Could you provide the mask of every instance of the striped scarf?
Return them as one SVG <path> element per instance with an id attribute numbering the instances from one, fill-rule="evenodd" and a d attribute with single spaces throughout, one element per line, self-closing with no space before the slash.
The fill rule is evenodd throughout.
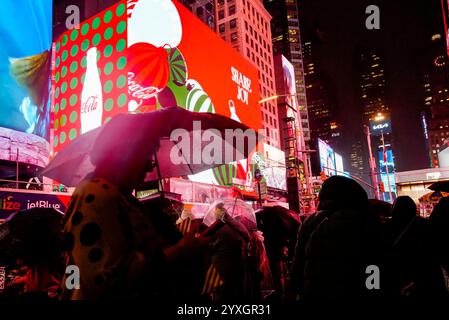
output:
<path id="1" fill-rule="evenodd" d="M 208 268 L 206 274 L 203 287 L 201 294 L 204 295 L 212 295 L 219 286 L 223 285 L 223 281 L 218 271 L 212 262 Z M 176 224 L 177 228 L 184 235 L 194 233 L 196 228 L 193 226 L 192 219 L 186 218 Z"/>

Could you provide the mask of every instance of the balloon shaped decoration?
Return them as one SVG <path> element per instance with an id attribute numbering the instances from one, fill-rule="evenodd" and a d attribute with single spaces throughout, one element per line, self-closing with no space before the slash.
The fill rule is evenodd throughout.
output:
<path id="1" fill-rule="evenodd" d="M 137 2 L 132 0 L 128 8 L 128 25 L 127 29 L 128 33 L 128 46 L 141 42 L 145 42 L 158 47 L 168 44 L 172 47 L 177 47 L 181 41 L 182 35 L 182 29 L 181 20 L 176 8 L 171 0 L 141 0 Z"/>
<path id="2" fill-rule="evenodd" d="M 236 177 L 236 174 L 237 170 L 235 165 L 231 163 L 232 164 L 227 164 L 219 166 L 213 169 L 212 170 L 214 176 L 217 181 L 220 185 L 227 186 L 231 186 L 232 184 L 232 179 Z"/>
<path id="3" fill-rule="evenodd" d="M 178 86 L 185 85 L 187 78 L 187 65 L 184 58 L 182 54 L 178 48 L 171 48 L 167 49 L 168 53 L 168 58 L 170 69 L 170 81 Z"/>
<path id="4" fill-rule="evenodd" d="M 170 72 L 167 51 L 162 47 L 156 47 L 151 44 L 141 42 L 134 44 L 128 48 L 128 67 L 129 77 L 134 85 L 139 85 L 143 87 L 148 87 L 162 89 L 166 86 L 169 80 Z"/>
<path id="5" fill-rule="evenodd" d="M 203 91 L 202 87 L 194 80 L 187 80 L 187 86 L 190 90 L 187 97 L 186 104 L 186 109 L 190 111 L 197 112 L 206 112 L 215 113 L 215 110 L 211 100 L 207 93 Z"/>

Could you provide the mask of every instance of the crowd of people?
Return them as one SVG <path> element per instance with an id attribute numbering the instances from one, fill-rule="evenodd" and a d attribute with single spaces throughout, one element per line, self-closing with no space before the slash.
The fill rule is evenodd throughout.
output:
<path id="1" fill-rule="evenodd" d="M 163 197 L 147 203 L 140 203 L 132 194 L 152 164 L 149 157 L 139 156 L 132 160 L 113 156 L 106 159 L 92 159 L 100 163 L 106 161 L 127 169 L 112 173 L 99 169 L 88 175 L 75 191 L 62 221 L 61 240 L 52 242 L 58 247 L 44 258 L 32 259 L 21 256 L 3 293 L 12 296 L 36 296 L 67 300 L 130 299 L 171 299 L 181 301 L 273 301 L 304 300 L 320 298 L 338 299 L 352 297 L 449 297 L 449 198 L 442 198 L 428 219 L 418 217 L 416 205 L 410 197 L 397 197 L 388 215 L 370 202 L 364 189 L 354 180 L 340 176 L 329 177 L 323 184 L 319 196 L 318 210 L 303 221 L 284 208 L 262 208 L 256 212 L 257 224 L 252 224 L 244 219 L 233 217 L 220 202 L 214 206 L 215 222 L 208 226 L 197 219 L 181 216 L 170 200 Z M 75 265 L 79 271 L 79 286 L 67 286 L 68 281 L 76 281 L 66 269 Z"/>

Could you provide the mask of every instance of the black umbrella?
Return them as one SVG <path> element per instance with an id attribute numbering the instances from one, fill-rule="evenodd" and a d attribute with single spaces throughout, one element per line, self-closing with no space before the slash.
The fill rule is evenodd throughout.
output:
<path id="1" fill-rule="evenodd" d="M 222 150 L 230 150 L 232 153 L 230 162 L 247 158 L 250 151 L 247 145 L 238 143 L 237 139 L 226 139 L 226 131 L 231 130 L 239 130 L 243 132 L 250 128 L 245 125 L 218 114 L 191 112 L 178 107 L 170 107 L 148 113 L 134 114 L 119 114 L 106 124 L 75 139 L 56 156 L 44 170 L 41 174 L 52 178 L 68 186 L 76 186 L 84 177 L 88 173 L 93 171 L 95 167 L 94 162 L 106 164 L 109 156 L 118 153 L 123 159 L 132 158 L 133 154 L 145 153 L 144 149 L 149 150 L 154 154 L 156 162 L 156 168 L 147 174 L 145 181 L 155 181 L 164 178 L 194 174 L 227 162 L 215 163 L 210 163 L 201 159 L 202 151 L 212 141 L 222 144 Z M 174 135 L 188 141 L 189 152 L 182 148 L 180 142 L 171 140 L 172 133 L 178 129 L 178 135 Z M 174 164 L 171 157 L 174 153 L 183 162 Z M 202 135 L 208 129 L 208 141 L 203 141 Z M 107 168 L 115 172 L 121 168 Z"/>
<path id="2" fill-rule="evenodd" d="M 257 211 L 256 212 L 257 225 L 259 230 L 263 232 L 265 240 L 265 244 L 268 254 L 277 256 L 282 254 L 282 247 L 289 246 L 289 251 L 293 249 L 296 242 L 297 233 L 301 224 L 299 216 L 297 213 L 281 206 L 274 206 L 272 207 L 265 207 Z"/>
<path id="3" fill-rule="evenodd" d="M 438 181 L 429 186 L 428 189 L 435 191 L 444 192 L 449 192 L 449 180 L 445 180 L 447 181 Z"/>
<path id="4" fill-rule="evenodd" d="M 0 226 L 0 251 L 9 256 L 23 259 L 29 263 L 44 261 L 49 258 L 59 254 L 63 248 L 63 243 L 60 230 L 60 226 L 63 215 L 60 211 L 52 208 L 34 208 L 32 209 L 20 211 L 12 215 L 5 223 Z"/>

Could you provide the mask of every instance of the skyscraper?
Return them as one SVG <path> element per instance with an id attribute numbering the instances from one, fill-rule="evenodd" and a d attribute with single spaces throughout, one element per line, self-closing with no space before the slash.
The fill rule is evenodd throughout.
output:
<path id="1" fill-rule="evenodd" d="M 230 1 L 220 0 L 216 0 L 217 31 L 223 40 L 227 41 L 238 51 L 258 68 L 259 72 L 259 80 L 261 96 L 263 98 L 271 97 L 275 95 L 275 81 L 270 23 L 271 16 L 263 6 L 262 0 L 236 0 Z M 266 139 L 269 144 L 275 147 L 280 147 L 280 142 L 278 116 L 276 101 L 274 98 L 260 104 L 261 110 L 263 127 L 268 130 Z"/>
<path id="2" fill-rule="evenodd" d="M 310 141 L 310 135 L 309 124 L 308 105 L 306 95 L 306 85 L 304 75 L 303 57 L 302 53 L 300 27 L 299 21 L 298 6 L 297 0 L 280 1 L 264 0 L 265 7 L 272 16 L 271 24 L 271 28 L 273 47 L 273 56 L 281 54 L 285 56 L 293 65 L 296 79 L 296 89 L 300 111 L 303 132 L 305 141 Z M 277 94 L 283 94 L 281 91 Z"/>
<path id="3" fill-rule="evenodd" d="M 320 63 L 314 51 L 316 42 L 311 39 L 307 39 L 303 44 L 303 55 L 308 109 L 311 140 L 314 141 L 319 138 L 334 147 L 337 147 L 339 138 L 341 134 L 341 129 L 336 117 L 336 100 L 331 90 L 330 82 L 320 68 Z"/>
<path id="4" fill-rule="evenodd" d="M 385 64 L 382 54 L 375 48 L 362 47 L 357 49 L 357 65 L 359 73 L 359 79 L 360 99 L 364 121 L 365 123 L 374 117 L 379 112 L 389 112 L 389 108 L 386 102 L 386 95 Z"/>
<path id="5" fill-rule="evenodd" d="M 424 101 L 427 124 L 427 131 L 429 155 L 432 167 L 439 167 L 438 156 L 438 151 L 445 143 L 449 138 L 449 62 L 446 53 L 445 41 L 440 33 L 432 35 L 430 44 L 426 51 L 428 55 L 426 64 L 423 69 L 423 81 Z"/>

